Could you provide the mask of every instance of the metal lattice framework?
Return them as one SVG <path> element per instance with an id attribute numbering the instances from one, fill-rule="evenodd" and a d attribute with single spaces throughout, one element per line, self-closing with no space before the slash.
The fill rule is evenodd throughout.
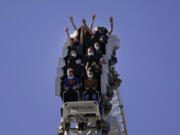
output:
<path id="1" fill-rule="evenodd" d="M 123 107 L 122 100 L 120 95 L 120 91 L 116 88 L 117 89 L 113 89 L 114 94 L 113 98 L 109 101 L 112 105 L 112 110 L 107 114 L 109 115 L 103 116 L 105 121 L 109 123 L 110 127 L 109 135 L 128 135 L 127 130 Z M 118 37 L 114 35 L 111 35 L 109 38 L 108 43 L 106 47 L 106 55 L 102 56 L 104 57 L 107 64 L 103 65 L 102 67 L 101 84 L 102 94 L 106 95 L 107 93 L 107 87 L 110 85 L 108 81 L 108 73 L 110 72 L 109 65 L 108 63 L 111 58 L 114 48 L 118 49 L 120 44 L 120 41 Z M 65 66 L 64 58 L 67 54 L 67 43 L 65 43 L 65 44 L 63 47 L 63 57 L 60 57 L 59 60 L 59 64 L 57 69 L 57 73 L 55 89 L 55 95 L 60 97 L 61 87 L 61 79 L 59 79 L 63 76 L 63 72 L 62 67 Z M 65 135 L 71 134 L 70 133 L 70 132 L 76 135 L 82 134 L 85 135 L 95 135 L 95 134 L 99 135 L 103 135 L 101 130 L 97 130 L 96 128 L 90 128 L 85 131 L 81 131 L 81 132 L 73 128 L 68 131 L 65 132 Z M 88 123 L 89 127 L 91 124 L 91 126 L 95 124 L 93 123 Z"/>

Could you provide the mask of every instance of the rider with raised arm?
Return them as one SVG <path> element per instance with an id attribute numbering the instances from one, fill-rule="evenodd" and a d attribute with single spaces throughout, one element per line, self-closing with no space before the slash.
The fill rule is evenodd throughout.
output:
<path id="1" fill-rule="evenodd" d="M 90 33 L 88 34 L 94 34 L 92 32 L 92 28 L 95 17 L 95 13 L 92 18 L 93 18 L 91 24 L 90 25 L 90 29 L 86 24 L 86 20 L 84 19 L 82 19 L 82 22 L 83 26 L 87 27 L 84 29 L 86 30 Z M 73 20 L 73 18 L 71 15 L 69 18 L 72 25 L 75 31 L 80 31 L 80 30 L 82 26 L 78 29 L 77 28 Z"/>
<path id="2" fill-rule="evenodd" d="M 108 35 L 112 35 L 111 34 L 113 30 L 113 18 L 111 16 L 109 19 L 110 24 L 110 28 L 108 32 Z"/>
<path id="3" fill-rule="evenodd" d="M 94 22 L 96 15 L 97 14 L 93 14 L 92 19 L 90 26 L 90 31 L 92 32 Z"/>
<path id="4" fill-rule="evenodd" d="M 81 32 L 83 28 L 83 47 L 84 45 L 83 49 L 84 47 L 83 52 L 85 55 L 86 51 L 86 50 L 89 46 L 89 42 L 92 35 L 93 35 L 92 28 L 95 17 L 95 15 L 93 15 L 91 25 L 90 23 L 90 28 L 87 26 L 86 21 L 85 19 L 82 19 L 82 24 L 80 28 L 78 30 L 74 22 L 72 17 L 70 17 L 70 21 L 75 31 L 76 34 L 77 32 L 77 38 L 80 38 L 81 36 Z"/>
<path id="5" fill-rule="evenodd" d="M 108 31 L 105 27 L 101 27 L 99 26 L 94 28 L 94 32 L 92 33 L 94 33 L 90 40 L 89 41 L 89 46 L 94 46 L 95 43 L 98 42 L 100 43 L 100 49 L 102 50 L 103 54 L 103 56 L 106 52 L 105 50 L 107 41 L 113 30 L 113 19 L 111 16 L 109 19 L 110 24 L 110 28 Z"/>
<path id="6" fill-rule="evenodd" d="M 77 51 L 80 56 L 83 56 L 83 28 L 81 31 L 80 40 L 79 42 L 78 35 L 78 34 L 74 36 L 76 37 L 71 38 L 68 31 L 68 29 L 66 26 L 65 31 L 67 35 L 68 40 L 69 44 L 68 42 L 69 47 L 69 51 L 68 55 L 72 49 L 75 48 L 76 48 Z"/>
<path id="7" fill-rule="evenodd" d="M 77 31 L 78 30 L 75 24 L 74 25 L 73 17 L 71 15 L 69 18 L 72 25 L 75 31 Z"/>

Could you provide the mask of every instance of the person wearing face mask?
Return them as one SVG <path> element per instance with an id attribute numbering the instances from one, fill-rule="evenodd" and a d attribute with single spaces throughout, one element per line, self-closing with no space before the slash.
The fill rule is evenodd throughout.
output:
<path id="1" fill-rule="evenodd" d="M 88 77 L 85 81 L 85 88 L 86 92 L 84 96 L 84 100 L 86 101 L 91 100 L 97 101 L 98 100 L 98 96 L 96 91 L 98 90 L 98 83 L 97 78 L 96 80 L 93 76 L 93 71 L 92 70 L 88 70 L 87 73 L 87 77 Z"/>
<path id="2" fill-rule="evenodd" d="M 85 65 L 88 61 L 91 65 L 92 62 L 97 62 L 98 58 L 96 54 L 95 55 L 95 51 L 93 47 L 89 47 L 87 50 L 87 55 L 83 58 L 83 62 Z"/>
<path id="3" fill-rule="evenodd" d="M 81 78 L 81 66 L 82 68 L 81 63 L 81 58 L 77 52 L 76 49 L 72 49 L 70 53 L 70 56 L 68 57 L 66 65 L 69 67 L 72 67 L 74 69 L 75 73 L 76 76 L 80 78 Z"/>
<path id="4" fill-rule="evenodd" d="M 102 56 L 102 51 L 101 51 L 99 42 L 96 42 L 94 45 L 94 47 L 96 51 L 96 53 L 101 54 Z"/>
<path id="5" fill-rule="evenodd" d="M 88 62 L 87 61 L 85 68 L 86 72 L 90 69 L 92 69 L 93 73 L 94 71 L 94 76 L 95 78 L 99 78 L 101 74 L 101 67 L 97 64 L 94 62 L 91 63 L 91 64 Z"/>
<path id="6" fill-rule="evenodd" d="M 68 68 L 67 71 L 67 76 L 63 81 L 63 89 L 65 93 L 64 96 L 64 102 L 72 101 L 76 101 L 78 100 L 78 96 L 76 90 L 80 90 L 80 84 L 79 80 L 74 74 L 74 70 L 72 68 Z"/>
<path id="7" fill-rule="evenodd" d="M 95 73 L 95 77 L 98 77 L 101 73 L 101 66 L 102 62 L 101 64 L 102 58 L 100 61 L 100 57 L 95 53 L 95 51 L 93 47 L 89 47 L 88 50 L 88 52 L 86 56 L 85 56 L 83 60 L 83 64 L 85 65 L 85 69 L 87 72 L 87 69 L 91 67 L 94 73 Z"/>
<path id="8" fill-rule="evenodd" d="M 84 57 L 83 62 L 84 64 L 85 62 L 85 67 L 86 71 L 90 66 L 92 68 L 95 73 L 95 76 L 99 76 L 101 73 L 101 68 L 102 66 L 100 65 L 105 64 L 105 61 L 102 55 L 97 53 L 95 53 L 95 51 L 93 47 L 89 47 L 88 50 L 88 55 Z"/>
<path id="9" fill-rule="evenodd" d="M 63 67 L 64 71 L 64 75 L 66 73 L 67 67 L 73 67 L 73 70 L 74 68 L 76 72 L 76 68 L 81 68 L 81 56 L 77 53 L 76 48 L 72 48 L 71 52 L 70 50 L 70 55 L 66 55 L 68 56 L 64 57 L 65 65 L 67 65 Z"/>
<path id="10" fill-rule="evenodd" d="M 94 47 L 96 51 L 96 55 L 99 62 L 99 64 L 105 64 L 105 59 L 104 61 L 103 55 L 99 41 L 98 43 L 97 41 L 94 45 Z"/>
<path id="11" fill-rule="evenodd" d="M 72 16 L 70 17 L 69 18 L 72 25 L 74 29 L 77 33 L 77 35 L 75 37 L 81 40 L 82 37 L 82 42 L 80 41 L 82 44 L 83 42 L 83 54 L 87 53 L 86 52 L 86 49 L 88 46 L 89 41 L 92 34 L 93 34 L 92 29 L 92 28 L 94 21 L 96 15 L 94 14 L 92 17 L 92 21 L 90 25 L 90 28 L 87 26 L 86 21 L 85 19 L 82 19 L 82 24 L 80 28 L 78 30 L 73 20 L 73 17 Z"/>
<path id="12" fill-rule="evenodd" d="M 72 49 L 70 53 L 70 55 L 67 60 L 67 65 L 74 66 L 72 65 L 77 65 L 77 66 L 81 64 L 81 58 L 77 52 L 76 49 Z"/>

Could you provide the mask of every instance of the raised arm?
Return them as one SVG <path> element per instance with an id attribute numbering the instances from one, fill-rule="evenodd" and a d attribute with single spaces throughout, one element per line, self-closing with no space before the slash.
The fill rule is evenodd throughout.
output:
<path id="1" fill-rule="evenodd" d="M 72 16 L 69 17 L 71 24 L 72 22 L 72 25 L 75 31 L 76 29 L 77 31 L 77 28 L 74 23 L 73 18 Z"/>
<path id="2" fill-rule="evenodd" d="M 65 29 L 65 33 L 66 32 L 69 43 L 69 45 L 71 45 L 72 47 L 73 43 L 70 37 L 67 26 Z"/>
<path id="3" fill-rule="evenodd" d="M 94 22 L 96 15 L 97 14 L 93 14 L 92 19 L 90 26 L 90 30 L 92 33 L 92 30 Z"/>
<path id="4" fill-rule="evenodd" d="M 113 18 L 111 16 L 109 20 L 110 22 L 110 30 L 108 31 L 108 35 L 112 35 L 111 34 L 113 30 Z"/>
<path id="5" fill-rule="evenodd" d="M 93 35 L 93 33 L 89 28 L 86 23 L 86 20 L 84 19 L 82 19 L 83 28 L 87 30 L 90 34 L 91 35 Z"/>
<path id="6" fill-rule="evenodd" d="M 83 40 L 84 42 L 83 35 L 84 26 L 81 27 L 80 36 L 80 44 L 83 45 Z"/>

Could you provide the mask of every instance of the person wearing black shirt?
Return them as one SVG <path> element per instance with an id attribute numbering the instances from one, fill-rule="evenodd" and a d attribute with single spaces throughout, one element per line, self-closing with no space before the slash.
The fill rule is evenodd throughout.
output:
<path id="1" fill-rule="evenodd" d="M 107 41 L 109 37 L 107 36 L 110 36 L 113 30 L 113 19 L 111 16 L 109 20 L 110 22 L 110 27 L 109 32 L 105 27 L 101 27 L 99 26 L 94 28 L 94 32 L 89 41 L 89 45 L 87 46 L 91 46 L 93 45 L 97 42 L 99 42 L 101 44 L 101 48 L 100 48 L 102 51 L 104 55 L 106 52 L 106 47 Z"/>
<path id="2" fill-rule="evenodd" d="M 65 61 L 66 67 L 70 67 L 74 69 L 74 72 L 77 77 L 81 78 L 81 68 L 82 60 L 80 59 L 82 59 L 80 55 L 79 56 L 76 50 L 77 49 L 72 49 L 69 56 L 65 57 Z"/>
<path id="3" fill-rule="evenodd" d="M 93 62 L 97 62 L 98 58 L 96 54 L 95 56 L 95 51 L 93 47 L 89 47 L 87 50 L 87 55 L 85 55 L 85 57 L 83 59 L 83 63 L 86 64 L 87 62 L 91 64 Z"/>
<path id="4" fill-rule="evenodd" d="M 95 76 L 97 76 L 98 77 L 101 73 L 101 66 L 102 62 L 101 64 L 99 56 L 95 53 L 95 51 L 93 47 L 89 47 L 87 53 L 88 54 L 84 57 L 83 62 L 83 63 L 85 66 L 86 72 L 90 67 L 92 69 L 95 74 Z"/>
<path id="5" fill-rule="evenodd" d="M 75 48 L 76 49 L 78 54 L 82 56 L 83 56 L 83 28 L 81 31 L 80 42 L 78 38 L 79 37 L 75 37 L 71 39 L 68 31 L 68 30 L 67 26 L 65 29 L 67 36 L 69 44 L 68 48 L 69 50 L 69 51 L 68 55 L 72 49 Z"/>
<path id="6" fill-rule="evenodd" d="M 91 32 L 89 28 L 86 23 L 86 20 L 84 19 L 82 19 L 82 26 L 78 29 L 78 33 L 79 33 L 81 32 L 79 31 L 82 31 L 83 37 L 83 53 L 85 56 L 86 52 L 86 49 L 87 51 L 89 41 L 92 33 Z M 82 36 L 80 34 L 78 36 L 78 37 Z"/>

